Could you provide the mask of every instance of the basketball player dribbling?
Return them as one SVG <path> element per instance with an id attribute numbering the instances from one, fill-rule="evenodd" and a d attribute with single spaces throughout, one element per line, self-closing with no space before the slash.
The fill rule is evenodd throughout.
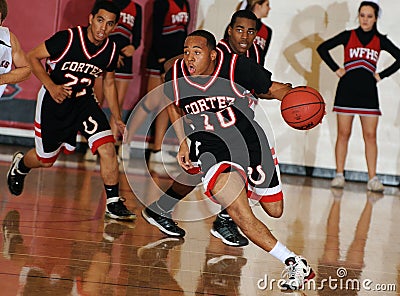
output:
<path id="1" fill-rule="evenodd" d="M 150 223 L 158 227 L 161 231 L 170 236 L 177 236 L 184 237 L 185 231 L 181 228 L 170 218 L 170 214 L 174 209 L 175 205 L 193 190 L 201 181 L 201 175 L 197 175 L 189 176 L 185 173 L 180 175 L 158 200 L 149 205 L 142 213 L 145 219 Z M 253 43 L 256 36 L 257 18 L 250 10 L 239 10 L 232 15 L 230 23 L 228 27 L 226 37 L 217 44 L 217 47 L 225 53 L 230 54 L 234 53 L 239 55 L 243 55 L 262 65 L 263 63 L 261 52 L 257 46 Z M 214 236 L 222 240 L 223 243 L 230 246 L 241 247 L 248 245 L 248 239 L 241 234 L 233 220 L 229 216 L 225 209 L 221 209 L 214 222 L 211 232 Z M 195 161 L 196 157 L 194 154 L 196 142 L 196 133 L 187 136 L 191 139 L 191 160 Z M 270 214 L 276 216 L 280 216 L 283 209 L 279 207 L 279 210 Z M 256 101 L 252 99 L 250 108 L 254 109 Z M 272 147 L 270 151 L 275 151 Z M 275 153 L 273 156 L 276 159 Z"/>
<path id="2" fill-rule="evenodd" d="M 120 132 L 124 133 L 125 125 L 121 119 L 120 111 L 118 106 L 114 75 L 114 70 L 117 64 L 118 57 L 115 43 L 109 40 L 108 36 L 114 29 L 120 15 L 120 10 L 115 4 L 109 1 L 97 1 L 90 14 L 88 27 L 78 27 L 58 32 L 29 52 L 28 57 L 35 75 L 44 85 L 38 93 L 35 121 L 35 148 L 28 151 L 24 156 L 22 152 L 15 153 L 7 176 L 9 190 L 14 195 L 19 195 L 23 192 L 24 179 L 31 169 L 40 167 L 47 168 L 52 166 L 62 151 L 67 154 L 75 151 L 77 131 L 87 139 L 92 152 L 100 154 L 100 171 L 104 184 L 107 196 L 106 207 L 106 216 L 113 219 L 128 220 L 135 220 L 135 215 L 125 207 L 123 198 L 119 196 L 119 175 L 118 164 L 114 144 L 114 138 L 107 119 L 97 102 L 93 94 L 93 85 L 96 78 L 104 72 L 104 92 L 114 119 Z M 46 59 L 46 69 L 42 66 L 41 59 Z"/>
<path id="3" fill-rule="evenodd" d="M 275 238 L 266 226 L 254 215 L 247 198 L 257 199 L 266 213 L 270 214 L 283 209 L 283 196 L 266 136 L 261 128 L 254 119 L 252 110 L 249 106 L 249 97 L 245 95 L 250 88 L 262 99 L 281 99 L 292 88 L 285 84 L 271 81 L 271 73 L 253 61 L 243 56 L 227 54 L 216 48 L 215 36 L 204 30 L 197 30 L 187 36 L 184 47 L 184 58 L 176 61 L 171 69 L 166 74 L 165 94 L 172 102 L 167 108 L 180 144 L 177 159 L 182 169 L 189 170 L 194 169 L 181 118 L 183 113 L 193 126 L 194 131 L 199 133 L 195 140 L 200 141 L 196 155 L 200 162 L 201 169 L 204 173 L 203 184 L 207 196 L 224 207 L 233 220 L 251 241 L 284 263 L 288 278 L 283 286 L 288 289 L 299 289 L 310 279 L 314 277 L 314 273 L 305 259 L 289 250 Z"/>

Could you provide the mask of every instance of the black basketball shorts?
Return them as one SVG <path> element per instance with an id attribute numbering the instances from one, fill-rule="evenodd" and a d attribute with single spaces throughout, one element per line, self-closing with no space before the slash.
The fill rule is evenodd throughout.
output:
<path id="1" fill-rule="evenodd" d="M 35 118 L 35 142 L 37 158 L 43 162 L 51 163 L 55 161 L 61 152 L 68 154 L 73 152 L 76 147 L 76 140 L 78 132 L 87 139 L 89 146 L 93 153 L 97 152 L 98 147 L 109 142 L 115 142 L 109 123 L 106 116 L 95 99 L 93 94 L 82 96 L 78 98 L 67 98 L 63 103 L 59 104 L 54 101 L 43 86 L 38 94 Z"/>

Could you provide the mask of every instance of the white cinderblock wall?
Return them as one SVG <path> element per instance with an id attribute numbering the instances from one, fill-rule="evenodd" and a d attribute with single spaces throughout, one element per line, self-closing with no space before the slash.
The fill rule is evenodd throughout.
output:
<path id="1" fill-rule="evenodd" d="M 270 0 L 271 6 L 269 17 L 264 20 L 273 30 L 272 42 L 266 60 L 266 66 L 273 74 L 273 79 L 277 81 L 290 82 L 294 85 L 308 85 L 318 89 L 325 99 L 327 106 L 327 114 L 320 126 L 306 132 L 293 130 L 283 122 L 279 109 L 279 102 L 262 102 L 260 106 L 267 111 L 269 121 L 274 131 L 276 146 L 280 163 L 326 168 L 335 168 L 334 149 L 336 137 L 336 117 L 332 110 L 333 100 L 338 79 L 321 60 L 315 50 L 319 43 L 345 29 L 358 27 L 357 10 L 361 0 L 340 1 L 326 0 L 322 1 L 312 0 L 282 1 Z M 378 173 L 400 176 L 400 71 L 378 83 L 382 113 L 378 128 Z M 198 21 L 197 26 L 212 32 L 220 39 L 239 0 L 199 0 Z M 382 15 L 378 21 L 378 29 L 398 46 L 400 46 L 400 29 L 398 15 L 400 8 L 400 1 L 396 0 L 381 0 Z M 359 119 L 355 118 L 353 132 L 350 142 L 346 169 L 357 171 L 366 172 L 364 149 Z M 391 56 L 384 52 L 381 56 L 378 65 L 378 71 L 393 62 Z M 331 52 L 340 64 L 343 60 L 343 48 L 337 48 Z M 259 121 L 268 126 L 268 121 L 259 115 Z"/>

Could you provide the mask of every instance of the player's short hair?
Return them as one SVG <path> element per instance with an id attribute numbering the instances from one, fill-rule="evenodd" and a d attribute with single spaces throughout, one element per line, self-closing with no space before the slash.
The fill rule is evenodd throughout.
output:
<path id="1" fill-rule="evenodd" d="M 103 9 L 107 11 L 116 15 L 116 19 L 115 21 L 117 24 L 120 17 L 120 10 L 118 6 L 113 2 L 110 0 L 97 0 L 94 5 L 92 9 L 91 13 L 93 16 L 97 14 L 100 9 Z"/>
<path id="2" fill-rule="evenodd" d="M 256 24 L 258 19 L 256 16 L 252 11 L 248 10 L 238 10 L 232 15 L 231 20 L 229 24 L 230 27 L 233 28 L 237 20 L 237 18 L 244 18 L 252 20 L 254 20 Z"/>
<path id="3" fill-rule="evenodd" d="M 215 37 L 211 32 L 204 30 L 195 30 L 186 37 L 195 36 L 199 36 L 205 38 L 207 42 L 207 47 L 212 50 L 215 50 L 216 48 L 216 41 Z"/>
<path id="4" fill-rule="evenodd" d="M 5 19 L 7 16 L 8 12 L 8 8 L 7 1 L 5 0 L 0 0 L 0 10 L 1 16 L 0 23 L 2 23 Z"/>

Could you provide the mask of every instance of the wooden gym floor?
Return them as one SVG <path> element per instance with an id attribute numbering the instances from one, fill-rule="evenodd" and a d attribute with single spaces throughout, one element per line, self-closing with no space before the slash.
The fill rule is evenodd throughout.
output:
<path id="1" fill-rule="evenodd" d="M 214 211 L 198 187 L 177 209 L 176 218 L 186 220 L 178 224 L 188 232 L 184 240 L 168 238 L 141 218 L 142 203 L 156 199 L 172 181 L 161 168 L 154 168 L 149 178 L 146 167 L 135 162 L 125 163 L 127 174 L 121 173 L 121 191 L 128 207 L 138 215 L 137 220 L 131 224 L 103 219 L 105 197 L 98 164 L 83 162 L 81 154 L 61 158 L 56 167 L 32 171 L 27 178 L 23 195 L 13 197 L 7 190 L 6 175 L 15 147 L 1 145 L 0 162 L 1 187 L 0 210 L 1 233 L 0 240 L 0 295 L 178 295 L 383 295 L 400 295 L 400 193 L 397 187 L 388 187 L 383 195 L 367 193 L 365 183 L 348 183 L 344 190 L 330 190 L 330 180 L 290 176 L 282 176 L 285 196 L 285 213 L 281 219 L 268 218 L 257 205 L 252 208 L 256 214 L 284 244 L 297 253 L 307 257 L 317 275 L 314 284 L 299 292 L 283 293 L 278 286 L 283 266 L 279 261 L 252 244 L 243 248 L 228 247 L 209 233 L 214 218 L 207 213 Z M 173 175 L 177 168 L 173 166 L 168 171 Z"/>

